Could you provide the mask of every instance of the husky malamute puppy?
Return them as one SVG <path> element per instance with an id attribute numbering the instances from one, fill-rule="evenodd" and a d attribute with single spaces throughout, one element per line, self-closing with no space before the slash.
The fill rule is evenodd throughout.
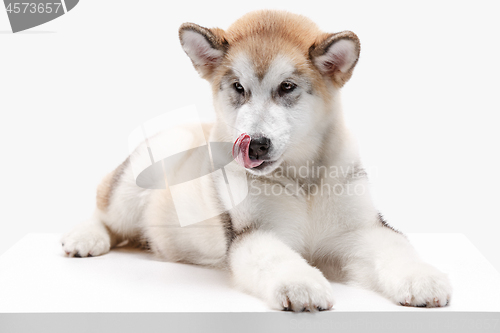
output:
<path id="1" fill-rule="evenodd" d="M 329 280 L 355 284 L 380 292 L 398 305 L 437 307 L 448 305 L 451 293 L 450 282 L 445 274 L 421 260 L 404 235 L 389 226 L 372 204 L 366 174 L 361 165 L 356 146 L 345 127 L 340 102 L 340 89 L 351 77 L 360 53 L 360 42 L 353 32 L 325 33 L 306 17 L 279 11 L 259 11 L 246 14 L 227 29 L 206 28 L 190 23 L 182 24 L 179 34 L 182 47 L 201 76 L 211 84 L 216 115 L 216 123 L 202 127 L 209 141 L 235 143 L 226 153 L 234 157 L 226 167 L 224 177 L 214 175 L 211 181 L 190 187 L 189 204 L 193 212 L 223 208 L 224 212 L 194 225 L 180 227 L 170 189 L 145 189 L 137 186 L 129 158 L 102 181 L 97 190 L 97 207 L 93 217 L 62 238 L 63 249 L 71 258 L 103 255 L 123 240 L 139 240 L 162 259 L 229 269 L 236 287 L 263 299 L 273 309 L 300 311 L 327 310 L 333 308 L 334 298 Z M 236 206 L 228 206 L 223 193 L 227 193 L 227 178 L 233 179 L 237 186 L 248 186 L 248 196 Z M 175 138 L 160 134 L 148 140 L 161 145 L 178 144 Z M 179 161 L 179 170 L 188 165 L 203 165 L 188 154 Z M 139 148 L 134 154 L 148 154 L 147 150 Z M 205 139 L 193 134 L 192 140 L 201 142 Z"/>

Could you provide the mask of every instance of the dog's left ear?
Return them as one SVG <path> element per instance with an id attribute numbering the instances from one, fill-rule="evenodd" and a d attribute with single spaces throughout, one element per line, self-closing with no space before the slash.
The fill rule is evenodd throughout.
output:
<path id="1" fill-rule="evenodd" d="M 310 56 L 313 63 L 324 76 L 329 77 L 341 88 L 350 78 L 354 68 L 358 60 L 360 52 L 360 43 L 358 38 L 352 31 L 344 31 L 333 34 L 326 34 L 319 39 L 310 49 Z"/>
<path id="2" fill-rule="evenodd" d="M 203 78 L 210 80 L 215 69 L 221 62 L 228 47 L 228 44 L 224 37 L 224 31 L 218 28 L 208 29 L 192 23 L 183 23 L 179 30 L 179 36 L 183 49 L 190 58 L 195 68 Z"/>

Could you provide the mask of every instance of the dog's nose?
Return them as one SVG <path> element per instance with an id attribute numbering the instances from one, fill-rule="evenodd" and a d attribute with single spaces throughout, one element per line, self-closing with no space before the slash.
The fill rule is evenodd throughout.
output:
<path id="1" fill-rule="evenodd" d="M 260 160 L 265 159 L 268 153 L 271 144 L 271 140 L 265 137 L 260 137 L 256 138 L 252 138 L 250 143 L 249 150 L 249 156 L 251 159 Z"/>

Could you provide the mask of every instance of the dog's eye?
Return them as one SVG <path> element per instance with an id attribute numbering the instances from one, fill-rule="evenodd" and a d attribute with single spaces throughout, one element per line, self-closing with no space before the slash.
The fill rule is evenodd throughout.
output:
<path id="1" fill-rule="evenodd" d="M 296 85 L 288 81 L 283 81 L 280 86 L 280 90 L 284 93 L 288 93 L 293 91 L 296 87 Z"/>
<path id="2" fill-rule="evenodd" d="M 236 91 L 237 92 L 241 94 L 245 93 L 244 92 L 244 89 L 242 85 L 238 82 L 235 82 L 233 85 L 233 86 Z"/>

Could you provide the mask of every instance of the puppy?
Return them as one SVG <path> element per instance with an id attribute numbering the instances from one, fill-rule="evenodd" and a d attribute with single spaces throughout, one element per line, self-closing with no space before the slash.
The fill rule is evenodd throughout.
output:
<path id="1" fill-rule="evenodd" d="M 446 275 L 421 260 L 404 235 L 387 224 L 372 203 L 366 173 L 362 168 L 356 147 L 345 126 L 340 101 L 340 90 L 351 77 L 360 53 L 360 42 L 353 32 L 325 33 L 306 17 L 279 11 L 256 11 L 243 16 L 225 31 L 218 28 L 209 29 L 190 23 L 183 24 L 179 31 L 181 44 L 199 74 L 211 84 L 216 115 L 216 123 L 203 125 L 201 133 L 192 127 L 182 128 L 193 147 L 203 146 L 206 136 L 211 142 L 228 143 L 222 148 L 222 155 L 232 157 L 218 172 L 206 172 L 206 168 L 213 170 L 213 161 L 191 153 L 182 153 L 170 167 L 174 176 L 189 170 L 208 176 L 174 191 L 171 179 L 162 178 L 166 186 L 138 186 L 140 178 L 134 170 L 134 161 L 147 158 L 152 145 L 182 144 L 181 140 L 170 132 L 156 135 L 138 147 L 130 157 L 102 181 L 97 190 L 97 208 L 90 219 L 63 237 L 63 248 L 68 256 L 82 257 L 102 255 L 124 240 L 137 241 L 165 260 L 211 266 L 229 270 L 237 287 L 262 299 L 273 309 L 299 311 L 327 310 L 333 308 L 334 300 L 329 280 L 350 283 L 377 291 L 398 305 L 437 307 L 448 305 L 452 289 Z M 186 219 L 194 222 L 181 227 Z M 175 199 L 180 193 L 185 200 Z"/>

